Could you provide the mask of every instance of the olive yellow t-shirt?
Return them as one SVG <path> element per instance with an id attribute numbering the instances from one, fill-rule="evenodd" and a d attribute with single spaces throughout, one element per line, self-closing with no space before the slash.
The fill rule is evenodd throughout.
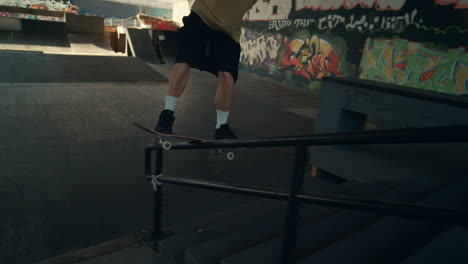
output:
<path id="1" fill-rule="evenodd" d="M 245 14 L 258 0 L 196 0 L 192 6 L 192 11 L 193 11 L 200 16 L 207 26 L 214 30 L 225 32 L 237 42 L 239 42 L 241 33 L 242 20 Z"/>

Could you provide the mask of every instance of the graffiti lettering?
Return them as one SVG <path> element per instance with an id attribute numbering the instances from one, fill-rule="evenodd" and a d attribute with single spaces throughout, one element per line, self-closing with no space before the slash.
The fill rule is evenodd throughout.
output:
<path id="1" fill-rule="evenodd" d="M 289 14 L 292 8 L 292 3 L 290 0 L 286 1 L 280 0 L 271 0 L 267 1 L 257 1 L 252 8 L 248 11 L 244 17 L 245 20 L 253 21 L 272 20 L 281 20 L 288 19 Z"/>
<path id="2" fill-rule="evenodd" d="M 374 28 L 374 25 L 367 22 L 367 16 L 365 15 L 361 16 L 361 18 L 359 19 L 355 19 L 354 15 L 352 15 L 350 16 L 350 20 L 346 25 L 346 29 L 358 29 L 356 30 L 361 31 L 365 28 L 369 27 Z"/>
<path id="3" fill-rule="evenodd" d="M 279 31 L 285 28 L 293 26 L 296 28 L 302 28 L 307 27 L 317 22 L 319 30 L 326 30 L 335 29 L 340 24 L 344 24 L 347 30 L 356 30 L 360 32 L 367 30 L 393 30 L 395 31 L 404 30 L 407 26 L 412 25 L 421 26 L 423 20 L 417 18 L 418 10 L 414 10 L 410 13 L 406 13 L 399 16 L 382 16 L 370 17 L 366 15 L 358 16 L 352 14 L 347 17 L 338 15 L 329 15 L 321 17 L 317 20 L 313 19 L 298 19 L 292 20 L 270 21 L 269 22 L 268 30 L 274 30 Z"/>
<path id="4" fill-rule="evenodd" d="M 283 29 L 292 25 L 294 23 L 290 20 L 280 20 L 282 21 L 272 20 L 274 21 L 269 21 L 269 24 L 268 29 L 270 30 L 274 30 L 278 31 Z"/>
<path id="5" fill-rule="evenodd" d="M 374 7 L 378 10 L 400 10 L 405 4 L 406 0 L 296 0 L 296 12 L 303 9 L 322 10 L 336 10 L 342 7 L 346 9 L 352 9 L 359 5 L 362 8 L 372 8 Z M 467 1 L 463 0 L 461 1 Z"/>
<path id="6" fill-rule="evenodd" d="M 310 26 L 311 24 L 316 22 L 315 19 L 295 19 L 294 22 L 294 26 L 297 28 L 302 28 Z"/>
<path id="7" fill-rule="evenodd" d="M 446 5 L 457 4 L 453 7 L 456 9 L 463 9 L 468 8 L 468 0 L 435 0 L 436 3 L 440 5 Z"/>
<path id="8" fill-rule="evenodd" d="M 422 44 L 411 42 L 404 40 L 377 40 L 367 39 L 360 67 L 361 71 L 360 78 L 364 79 L 375 80 L 443 92 L 455 94 L 468 93 L 468 53 L 465 52 L 465 48 L 460 48 L 451 50 L 444 52 L 428 49 Z"/>
<path id="9" fill-rule="evenodd" d="M 285 51 L 281 60 L 279 68 L 281 70 L 288 70 L 292 71 L 292 75 L 309 81 L 313 79 L 321 79 L 326 76 L 342 76 L 341 70 L 339 68 L 340 59 L 335 49 L 330 42 L 314 34 L 312 37 L 305 40 L 297 39 L 290 41 L 286 38 L 284 39 Z"/>
<path id="10" fill-rule="evenodd" d="M 421 19 L 418 24 L 415 20 L 416 16 L 417 16 L 418 12 L 417 10 L 413 10 L 412 14 L 407 13 L 401 16 L 386 17 L 382 17 L 381 20 L 381 29 L 387 30 L 390 29 L 397 30 L 405 27 L 410 24 L 419 25 L 422 23 L 422 19 Z"/>
<path id="11" fill-rule="evenodd" d="M 345 17 L 336 15 L 328 15 L 328 16 L 320 18 L 319 21 L 319 29 L 330 29 L 334 28 L 340 23 L 345 23 L 346 19 Z"/>
<path id="12" fill-rule="evenodd" d="M 278 56 L 278 52 L 281 46 L 281 35 L 270 35 L 256 34 L 252 32 L 246 32 L 243 28 L 240 42 L 242 49 L 240 62 L 244 64 L 251 66 L 258 66 L 262 64 L 273 64 Z"/>

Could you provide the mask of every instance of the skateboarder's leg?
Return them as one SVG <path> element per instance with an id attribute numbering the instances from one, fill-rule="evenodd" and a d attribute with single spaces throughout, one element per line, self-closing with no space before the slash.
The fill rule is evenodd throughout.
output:
<path id="1" fill-rule="evenodd" d="M 186 63 L 176 63 L 173 67 L 171 73 L 168 88 L 168 92 L 166 98 L 165 110 L 170 110 L 174 112 L 179 98 L 184 92 L 188 82 L 189 74 L 190 64 Z"/>
<path id="2" fill-rule="evenodd" d="M 215 135 L 215 139 L 220 139 L 237 138 L 227 123 L 233 101 L 234 87 L 238 77 L 238 68 L 241 49 L 240 44 L 235 41 L 228 35 L 221 32 L 216 32 L 211 40 L 213 60 L 212 62 L 213 71 L 218 77 L 218 86 L 215 98 L 217 117 L 217 121 Z"/>
<path id="3" fill-rule="evenodd" d="M 176 97 L 180 97 L 184 91 L 187 85 L 188 81 L 190 65 L 187 63 L 176 63 L 173 67 L 171 73 L 169 83 L 168 95 L 171 96 Z"/>
<path id="4" fill-rule="evenodd" d="M 156 125 L 155 130 L 162 133 L 169 134 L 173 134 L 172 127 L 175 120 L 175 109 L 180 96 L 181 96 L 187 86 L 190 66 L 188 63 L 176 63 L 172 69 L 168 87 L 168 92 L 166 97 L 164 110 L 160 114 L 158 122 Z"/>
<path id="5" fill-rule="evenodd" d="M 228 72 L 219 71 L 218 74 L 218 87 L 216 93 L 215 99 L 215 103 L 217 111 L 217 122 L 216 129 L 220 128 L 221 125 L 226 124 L 229 116 L 230 111 L 232 104 L 233 96 L 234 80 L 231 74 Z"/>
<path id="6" fill-rule="evenodd" d="M 184 92 L 188 82 L 189 70 L 191 67 L 200 69 L 204 69 L 203 50 L 205 50 L 208 40 L 208 35 L 207 26 L 203 24 L 203 22 L 193 11 L 190 15 L 183 18 L 184 26 L 178 31 L 179 39 L 177 51 L 176 62 L 172 69 L 166 99 L 165 109 L 160 113 L 159 120 L 155 128 L 157 131 L 168 134 L 172 134 L 172 127 L 175 120 L 175 109 L 179 98 Z"/>

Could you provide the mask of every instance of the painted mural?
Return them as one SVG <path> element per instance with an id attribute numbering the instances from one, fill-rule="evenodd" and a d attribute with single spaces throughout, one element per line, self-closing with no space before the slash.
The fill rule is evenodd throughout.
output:
<path id="1" fill-rule="evenodd" d="M 13 0 L 0 0 L 0 5 L 17 7 L 34 9 L 56 11 L 67 12 L 77 14 L 79 14 L 79 7 L 72 4 L 71 5 L 71 1 L 44 0 L 25 0 L 21 1 Z M 23 18 L 28 19 L 35 19 L 53 21 L 60 21 L 63 19 L 55 17 L 38 16 L 31 14 L 14 14 L 6 12 L 0 12 L 0 16 L 9 17 Z"/>
<path id="2" fill-rule="evenodd" d="M 45 0 L 24 0 L 20 1 L 14 0 L 0 0 L 0 5 L 11 6 L 16 6 L 18 7 L 29 8 L 47 10 L 57 11 L 74 12 L 79 12 L 79 9 L 76 9 L 77 7 L 71 4 L 71 1 L 67 1 Z"/>
<path id="3" fill-rule="evenodd" d="M 39 9 L 44 10 L 67 12 L 84 15 L 92 15 L 103 16 L 109 19 L 121 19 L 134 18 L 137 14 L 141 12 L 147 15 L 151 16 L 168 18 L 172 18 L 172 10 L 138 5 L 134 4 L 130 4 L 130 1 L 113 1 L 77 0 L 0 0 L 0 5 Z M 0 11 L 0 16 L 24 18 L 29 19 L 51 20 L 60 21 L 60 18 L 38 16 L 26 14 L 13 14 Z"/>
<path id="4" fill-rule="evenodd" d="M 405 0 L 263 0 L 257 2 L 249 12 L 245 15 L 241 41 L 242 48 L 241 69 L 268 76 L 280 81 L 311 89 L 318 87 L 320 79 L 327 76 L 340 77 L 344 76 L 374 80 L 441 92 L 457 94 L 468 93 L 468 81 L 466 75 L 468 64 L 467 56 L 468 36 L 468 0 L 429 0 L 425 1 Z"/>
<path id="5" fill-rule="evenodd" d="M 419 88 L 455 94 L 465 94 L 468 90 L 468 55 L 465 48 L 452 49 L 444 52 L 430 49 L 419 43 L 405 40 L 389 39 L 391 40 L 378 40 L 368 39 L 365 44 L 364 52 L 361 63 L 360 78 L 381 81 Z"/>

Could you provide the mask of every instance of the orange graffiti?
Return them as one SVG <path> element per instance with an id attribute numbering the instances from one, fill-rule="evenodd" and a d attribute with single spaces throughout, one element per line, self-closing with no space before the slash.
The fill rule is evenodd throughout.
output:
<path id="1" fill-rule="evenodd" d="M 284 42 L 286 49 L 280 64 L 279 69 L 291 69 L 294 76 L 302 76 L 309 80 L 313 78 L 317 79 L 321 79 L 326 76 L 343 76 L 339 68 L 339 58 L 338 54 L 331 44 L 327 41 L 315 35 L 309 39 L 303 40 L 299 39 L 295 39 L 289 42 L 288 38 L 285 38 Z"/>
<path id="2" fill-rule="evenodd" d="M 47 6 L 43 5 L 32 5 L 28 8 L 34 9 L 45 10 L 49 10 L 49 8 Z"/>

